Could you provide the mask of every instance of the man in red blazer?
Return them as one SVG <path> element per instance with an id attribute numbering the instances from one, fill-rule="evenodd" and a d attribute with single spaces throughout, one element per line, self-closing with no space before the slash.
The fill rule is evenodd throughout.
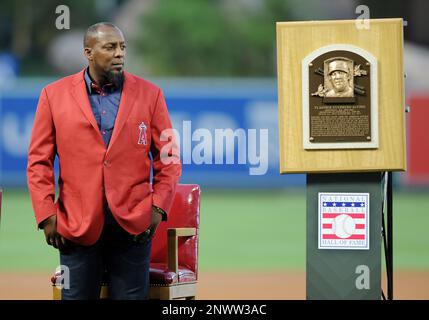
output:
<path id="1" fill-rule="evenodd" d="M 143 299 L 147 297 L 149 284 L 149 264 L 151 240 L 160 222 L 167 219 L 181 171 L 179 157 L 173 136 L 169 135 L 171 124 L 163 95 L 159 88 L 143 79 L 124 71 L 125 41 L 122 32 L 111 23 L 98 23 L 88 28 L 84 40 L 84 53 L 88 60 L 88 67 L 76 74 L 66 77 L 46 86 L 41 93 L 38 104 L 29 148 L 27 174 L 28 184 L 37 223 L 44 231 L 47 243 L 59 249 L 61 265 L 69 269 L 69 289 L 62 288 L 62 299 L 95 299 L 99 297 L 103 274 L 107 274 L 111 299 Z M 59 195 L 55 201 L 54 156 L 58 156 L 60 172 L 58 181 Z"/>

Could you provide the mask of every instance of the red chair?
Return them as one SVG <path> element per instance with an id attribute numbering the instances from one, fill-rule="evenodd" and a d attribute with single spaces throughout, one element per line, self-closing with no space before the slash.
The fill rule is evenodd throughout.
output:
<path id="1" fill-rule="evenodd" d="M 168 221 L 160 224 L 152 242 L 152 246 L 150 272 L 150 286 L 149 299 L 171 300 L 176 299 L 195 299 L 198 276 L 198 250 L 199 228 L 200 196 L 200 187 L 197 185 L 191 185 L 179 184 L 176 189 L 176 193 L 172 207 L 168 216 Z M 53 284 L 53 295 L 54 299 L 60 299 L 61 295 L 61 290 L 55 284 L 56 280 L 59 275 L 54 275 L 51 280 Z M 108 284 L 103 284 L 100 298 L 108 298 Z"/>
<path id="2" fill-rule="evenodd" d="M 198 249 L 199 227 L 200 195 L 200 189 L 198 185 L 178 185 L 174 201 L 166 223 L 161 223 L 153 240 L 152 247 L 150 274 L 150 299 L 167 299 L 167 300 L 180 298 L 195 299 L 196 293 L 196 286 L 198 278 Z"/>

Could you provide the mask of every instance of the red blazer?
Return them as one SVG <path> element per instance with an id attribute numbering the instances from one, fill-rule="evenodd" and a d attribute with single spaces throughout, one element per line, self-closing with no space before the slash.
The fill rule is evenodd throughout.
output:
<path id="1" fill-rule="evenodd" d="M 27 172 L 27 180 L 37 224 L 56 213 L 57 217 L 57 229 L 60 234 L 73 242 L 85 245 L 94 244 L 100 236 L 103 228 L 105 198 L 117 222 L 131 234 L 139 234 L 150 226 L 152 205 L 158 206 L 168 213 L 172 204 L 175 191 L 181 172 L 178 150 L 173 137 L 161 139 L 161 132 L 172 127 L 163 95 L 159 88 L 143 79 L 126 72 L 120 105 L 110 143 L 107 149 L 104 143 L 91 108 L 84 79 L 84 70 L 76 74 L 66 77 L 46 86 L 41 93 L 38 104 L 29 148 Z M 59 160 L 59 197 L 55 202 L 54 158 L 57 153 Z M 151 163 L 149 151 L 153 154 L 153 188 L 150 183 L 150 173 Z M 161 160 L 161 151 L 172 157 L 166 162 Z"/>

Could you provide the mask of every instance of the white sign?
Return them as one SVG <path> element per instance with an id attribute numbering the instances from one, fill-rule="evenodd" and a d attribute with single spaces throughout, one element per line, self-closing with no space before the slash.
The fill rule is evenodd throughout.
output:
<path id="1" fill-rule="evenodd" d="M 318 193 L 318 249 L 344 249 L 365 250 L 369 250 L 369 193 Z"/>

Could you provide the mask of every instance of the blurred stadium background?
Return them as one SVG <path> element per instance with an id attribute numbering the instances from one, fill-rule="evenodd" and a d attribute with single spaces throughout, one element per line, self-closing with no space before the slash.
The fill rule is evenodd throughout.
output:
<path id="1" fill-rule="evenodd" d="M 175 128 L 184 136 L 184 122 L 191 121 L 192 129 L 207 128 L 213 133 L 215 128 L 268 129 L 269 137 L 267 174 L 258 176 L 249 176 L 250 164 L 208 165 L 184 164 L 181 183 L 199 183 L 202 188 L 200 255 L 200 298 L 248 298 L 303 299 L 305 287 L 305 175 L 279 175 L 276 63 L 275 48 L 275 21 L 338 19 L 354 19 L 361 14 L 355 12 L 356 5 L 365 4 L 370 8 L 371 18 L 402 17 L 408 22 L 404 30 L 405 42 L 406 98 L 412 112 L 407 114 L 408 172 L 394 175 L 394 265 L 397 282 L 396 297 L 429 299 L 429 238 L 426 233 L 429 226 L 429 131 L 426 123 L 429 116 L 429 38 L 424 14 L 429 10 L 429 3 L 423 0 L 391 0 L 387 6 L 379 1 L 255 0 L 219 1 L 129 0 L 44 0 L 37 2 L 26 0 L 3 0 L 0 5 L 0 186 L 4 192 L 0 231 L 0 299 L 49 299 L 49 276 L 58 264 L 57 252 L 45 244 L 43 233 L 36 230 L 31 204 L 26 187 L 26 154 L 39 92 L 44 85 L 61 77 L 78 71 L 86 65 L 82 50 L 82 35 L 87 26 L 99 21 L 111 21 L 122 29 L 128 42 L 126 69 L 163 87 Z M 70 9 L 70 30 L 55 29 L 55 7 L 66 4 Z M 224 151 L 233 155 L 236 163 L 238 150 L 236 145 Z M 220 291 L 225 284 L 236 288 L 227 293 Z"/>

